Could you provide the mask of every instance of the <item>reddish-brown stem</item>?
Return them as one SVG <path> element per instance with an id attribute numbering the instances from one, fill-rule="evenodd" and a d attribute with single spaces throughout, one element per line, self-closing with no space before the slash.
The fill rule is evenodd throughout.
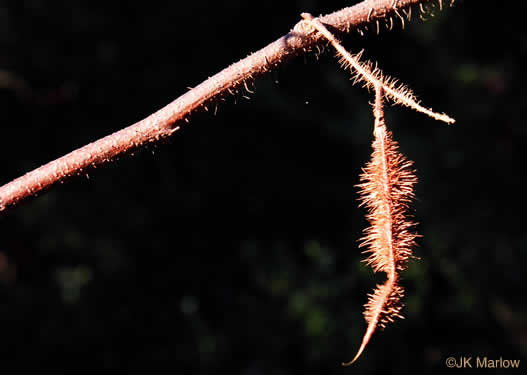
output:
<path id="1" fill-rule="evenodd" d="M 326 42 L 306 27 L 304 22 L 299 22 L 292 31 L 267 46 L 244 59 L 228 67 L 202 83 L 161 109 L 139 122 L 78 149 L 36 169 L 0 187 L 0 211 L 14 206 L 26 199 L 48 189 L 72 176 L 84 174 L 90 169 L 100 166 L 122 155 L 169 136 L 176 132 L 190 115 L 205 108 L 207 104 L 216 101 L 222 96 L 241 90 L 246 83 L 276 67 L 295 56 L 305 53 L 317 44 Z M 366 0 L 360 3 L 320 18 L 320 21 L 342 32 L 348 33 L 353 30 L 359 30 L 368 24 L 378 24 L 378 20 L 392 18 L 402 20 L 401 12 L 413 6 L 420 4 L 433 3 L 433 0 Z"/>

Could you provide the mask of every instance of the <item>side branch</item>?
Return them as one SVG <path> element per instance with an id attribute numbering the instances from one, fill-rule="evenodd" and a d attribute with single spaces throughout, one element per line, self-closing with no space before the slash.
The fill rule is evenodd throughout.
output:
<path id="1" fill-rule="evenodd" d="M 360 63 L 361 52 L 354 56 L 347 51 L 337 40 L 334 35 L 330 32 L 318 18 L 314 18 L 310 13 L 303 13 L 302 17 L 309 23 L 331 43 L 341 57 L 341 65 L 345 68 L 349 68 L 354 74 L 354 83 L 358 82 L 365 81 L 365 87 L 375 87 L 375 93 L 380 90 L 396 104 L 401 104 L 436 119 L 444 122 L 450 125 L 456 121 L 445 114 L 437 113 L 420 105 L 412 91 L 402 84 L 398 84 L 396 79 L 385 77 L 378 67 L 372 68 L 372 63 Z"/>
<path id="2" fill-rule="evenodd" d="M 161 109 L 139 122 L 80 148 L 32 171 L 0 187 L 0 211 L 13 207 L 22 201 L 48 189 L 72 176 L 81 175 L 120 156 L 171 135 L 178 130 L 184 121 L 188 121 L 190 115 L 203 109 L 223 96 L 236 93 L 243 88 L 246 83 L 280 65 L 295 56 L 305 53 L 318 44 L 326 42 L 321 36 L 310 32 L 303 22 L 299 22 L 292 31 L 267 46 L 225 69 L 202 83 Z M 389 21 L 400 19 L 404 26 L 404 15 L 409 19 L 410 8 L 416 5 L 422 6 L 436 3 L 432 0 L 366 0 L 360 3 L 320 18 L 320 21 L 346 34 L 353 30 L 360 30 L 369 24 L 376 24 L 378 31 L 380 21 Z"/>

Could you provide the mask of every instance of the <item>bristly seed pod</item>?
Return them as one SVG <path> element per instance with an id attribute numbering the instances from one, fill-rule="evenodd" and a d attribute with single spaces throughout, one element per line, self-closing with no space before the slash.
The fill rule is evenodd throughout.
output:
<path id="1" fill-rule="evenodd" d="M 360 181 L 361 206 L 367 207 L 370 226 L 366 229 L 360 247 L 367 247 L 368 257 L 365 261 L 377 272 L 385 272 L 388 278 L 383 285 L 379 285 L 370 296 L 364 313 L 368 326 L 359 349 L 352 362 L 342 364 L 349 365 L 357 360 L 363 351 L 377 327 L 384 328 L 387 323 L 393 322 L 396 317 L 403 318 L 400 314 L 403 305 L 400 301 L 404 294 L 404 290 L 399 284 L 399 273 L 405 269 L 417 236 L 414 230 L 415 223 L 409 218 L 409 205 L 414 199 L 414 189 L 417 179 L 412 168 L 413 162 L 408 160 L 399 152 L 397 142 L 393 141 L 391 133 L 386 129 L 383 110 L 383 98 L 391 99 L 395 104 L 400 104 L 451 125 L 456 121 L 445 114 L 437 113 L 422 106 L 411 91 L 405 86 L 393 79 L 385 76 L 376 64 L 360 62 L 361 52 L 355 55 L 349 53 L 319 19 L 308 13 L 301 13 L 305 23 L 331 43 L 341 58 L 341 65 L 352 72 L 353 83 L 362 82 L 367 89 L 374 88 L 375 94 L 374 115 L 375 119 L 373 149 L 371 160 L 363 170 Z M 394 1 L 392 7 L 396 15 L 400 18 L 404 29 L 404 19 L 397 9 L 397 1 Z M 402 11 L 410 21 L 411 7 Z M 372 14 L 371 10 L 368 15 L 368 23 Z"/>
<path id="2" fill-rule="evenodd" d="M 360 177 L 360 193 L 361 205 L 368 209 L 367 221 L 371 224 L 364 232 L 360 247 L 367 247 L 368 257 L 365 261 L 377 272 L 385 272 L 388 278 L 383 285 L 379 285 L 369 297 L 364 313 L 368 326 L 361 345 L 354 359 L 345 365 L 351 364 L 360 356 L 377 327 L 382 328 L 397 317 L 401 317 L 400 312 L 403 306 L 400 301 L 404 294 L 404 290 L 399 284 L 399 273 L 405 269 L 409 258 L 412 257 L 412 250 L 417 234 L 413 231 L 415 224 L 408 216 L 409 204 L 414 198 L 414 185 L 418 182 L 411 163 L 399 152 L 397 142 L 393 141 L 391 133 L 386 129 L 383 110 L 383 89 L 381 85 L 376 85 L 374 111 L 375 120 L 373 150 L 371 159 L 364 169 Z"/>

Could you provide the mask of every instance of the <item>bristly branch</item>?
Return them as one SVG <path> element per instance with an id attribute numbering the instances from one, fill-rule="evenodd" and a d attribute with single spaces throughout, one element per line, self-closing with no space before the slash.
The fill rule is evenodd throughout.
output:
<path id="1" fill-rule="evenodd" d="M 36 195 L 73 176 L 86 174 L 89 170 L 105 164 L 123 155 L 172 135 L 186 122 L 193 113 L 206 109 L 208 105 L 216 102 L 223 96 L 237 93 L 245 87 L 247 83 L 282 64 L 294 56 L 306 53 L 316 45 L 324 43 L 320 36 L 305 30 L 304 22 L 300 22 L 286 35 L 244 59 L 230 66 L 197 86 L 171 103 L 139 122 L 78 149 L 62 157 L 40 167 L 0 187 L 0 211 L 13 207 L 25 199 Z M 374 26 L 378 32 L 380 21 L 391 28 L 394 22 L 400 22 L 404 28 L 405 19 L 410 20 L 412 6 L 422 6 L 422 12 L 426 12 L 428 6 L 443 5 L 435 0 L 366 0 L 360 3 L 320 18 L 321 22 L 345 33 L 356 31 L 362 34 L 363 30 L 370 26 Z"/>

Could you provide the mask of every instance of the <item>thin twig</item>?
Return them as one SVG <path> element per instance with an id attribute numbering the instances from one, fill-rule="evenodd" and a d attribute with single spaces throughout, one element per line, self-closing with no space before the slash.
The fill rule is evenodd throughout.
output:
<path id="1" fill-rule="evenodd" d="M 360 58 L 361 52 L 354 56 L 346 50 L 318 18 L 314 18 L 310 13 L 303 13 L 302 17 L 329 41 L 333 46 L 341 57 L 341 64 L 345 69 L 348 68 L 353 72 L 355 72 L 354 83 L 365 81 L 366 87 L 373 88 L 377 91 L 376 85 L 380 85 L 388 98 L 392 99 L 394 103 L 406 106 L 414 110 L 425 114 L 437 120 L 442 121 L 448 124 L 452 124 L 456 121 L 445 114 L 438 113 L 426 108 L 421 105 L 411 90 L 404 85 L 398 83 L 396 79 L 384 76 L 381 70 L 369 63 L 364 63 L 360 62 Z"/>
<path id="2" fill-rule="evenodd" d="M 305 28 L 305 22 L 301 21 L 286 35 L 244 59 L 230 66 L 197 86 L 163 108 L 137 123 L 80 148 L 32 171 L 0 187 L 0 211 L 13 207 L 22 201 L 52 187 L 70 177 L 85 174 L 89 170 L 102 165 L 123 155 L 172 135 L 186 122 L 191 114 L 204 110 L 205 106 L 216 102 L 221 98 L 243 87 L 245 83 L 265 74 L 295 56 L 305 53 L 317 45 L 326 42 L 318 36 Z M 358 30 L 367 25 L 368 21 L 373 22 L 395 16 L 398 10 L 404 11 L 418 4 L 434 2 L 432 0 L 366 0 L 360 3 L 320 18 L 321 22 L 345 33 Z"/>

